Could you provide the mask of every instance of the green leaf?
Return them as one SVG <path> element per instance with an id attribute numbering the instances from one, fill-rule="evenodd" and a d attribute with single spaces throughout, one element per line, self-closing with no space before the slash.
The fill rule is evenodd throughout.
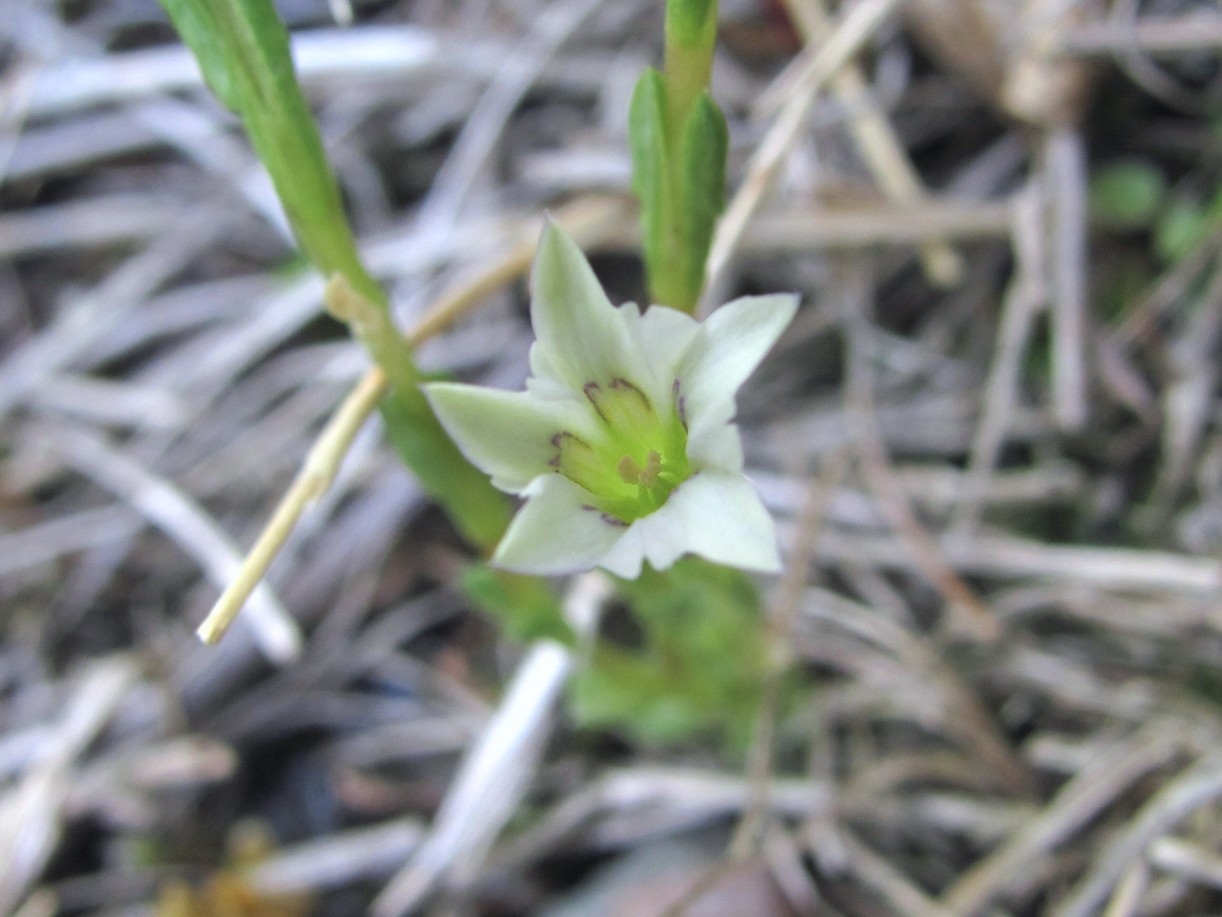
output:
<path id="1" fill-rule="evenodd" d="M 672 299 L 676 288 L 672 278 L 679 247 L 677 204 L 668 152 L 666 91 L 661 73 L 649 67 L 641 76 L 634 91 L 629 112 L 629 132 L 633 169 L 633 189 L 641 203 L 642 245 L 651 294 L 653 301 L 680 308 Z"/>
<path id="2" fill-rule="evenodd" d="M 724 116 L 709 94 L 705 91 L 694 105 L 682 132 L 679 167 L 680 183 L 680 198 L 679 211 L 682 220 L 684 281 L 687 300 L 694 304 L 698 300 L 704 284 L 704 269 L 717 219 L 725 206 L 726 163 L 728 150 L 728 130 Z"/>
<path id="3" fill-rule="evenodd" d="M 1090 192 L 1091 207 L 1096 216 L 1105 220 L 1128 225 L 1140 225 L 1148 222 L 1154 217 L 1161 205 L 1166 193 L 1166 181 L 1161 171 L 1149 163 L 1142 161 L 1130 161 L 1111 165 L 1102 169 L 1092 178 Z"/>
<path id="4" fill-rule="evenodd" d="M 661 572 L 647 568 L 637 580 L 619 582 L 620 592 L 643 632 L 644 646 L 639 650 L 604 644 L 573 684 L 574 713 L 584 725 L 617 728 L 647 742 L 667 743 L 687 739 L 700 732 L 721 734 L 730 746 L 741 748 L 748 739 L 768 664 L 765 633 L 758 593 L 749 575 L 690 556 Z"/>
<path id="5" fill-rule="evenodd" d="M 220 100 L 241 118 L 256 152 L 268 171 L 300 245 L 325 276 L 340 272 L 361 294 L 385 307 L 385 294 L 364 269 L 357 254 L 336 181 L 330 169 L 315 122 L 299 86 L 291 56 L 288 35 L 270 0 L 162 0 L 163 6 L 186 43 L 195 54 L 207 83 Z"/>
<path id="6" fill-rule="evenodd" d="M 717 33 L 717 4 L 712 0 L 668 0 L 665 29 L 665 79 L 668 109 L 667 119 L 672 143 L 677 147 L 681 130 L 698 98 L 709 87 Z"/>
<path id="7" fill-rule="evenodd" d="M 230 74 L 230 64 L 225 49 L 221 26 L 217 20 L 210 5 L 198 0 L 163 0 L 163 6 L 181 37 L 194 54 L 206 84 L 225 106 L 236 113 L 240 110 L 240 91 Z"/>
<path id="8" fill-rule="evenodd" d="M 466 461 L 440 425 L 419 388 L 419 376 L 411 349 L 392 322 L 384 291 L 363 267 L 316 124 L 296 78 L 288 34 L 270 0 L 162 0 L 165 10 L 195 55 L 210 89 L 241 118 L 255 152 L 267 170 L 302 250 L 335 289 L 346 289 L 334 281 L 337 274 L 366 307 L 350 326 L 389 377 L 391 392 L 379 405 L 389 438 L 429 495 L 443 505 L 462 534 L 475 545 L 490 552 L 506 529 L 511 513 L 509 501 L 492 487 L 486 476 Z"/>

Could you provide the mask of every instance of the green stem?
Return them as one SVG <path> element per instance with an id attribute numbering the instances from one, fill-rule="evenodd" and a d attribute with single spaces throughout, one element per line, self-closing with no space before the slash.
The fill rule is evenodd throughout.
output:
<path id="1" fill-rule="evenodd" d="M 161 0 L 179 32 L 195 54 L 208 83 L 220 100 L 241 117 L 255 152 L 268 171 L 302 251 L 329 280 L 327 305 L 346 322 L 385 374 L 389 390 L 380 404 L 388 435 L 427 493 L 447 510 L 464 536 L 483 550 L 491 551 L 509 523 L 509 500 L 493 488 L 487 477 L 469 464 L 439 424 L 420 388 L 421 376 L 410 345 L 395 326 L 386 293 L 364 266 L 315 122 L 295 74 L 287 32 L 270 0 Z"/>

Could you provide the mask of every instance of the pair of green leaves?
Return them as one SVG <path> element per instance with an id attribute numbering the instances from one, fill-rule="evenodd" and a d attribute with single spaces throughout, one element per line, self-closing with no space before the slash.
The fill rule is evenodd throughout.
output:
<path id="1" fill-rule="evenodd" d="M 694 312 L 704 284 L 704 271 L 716 219 L 724 208 L 728 135 L 725 118 L 707 91 L 716 31 L 716 4 L 710 0 L 670 0 L 667 6 L 665 75 L 651 68 L 643 74 L 636 87 L 630 109 L 629 131 L 633 166 L 633 188 L 641 202 L 644 256 L 653 301 L 689 313 Z"/>

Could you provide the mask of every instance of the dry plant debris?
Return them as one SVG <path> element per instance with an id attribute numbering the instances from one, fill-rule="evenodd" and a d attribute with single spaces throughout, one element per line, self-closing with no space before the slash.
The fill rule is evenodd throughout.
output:
<path id="1" fill-rule="evenodd" d="M 577 729 L 563 713 L 570 653 L 510 645 L 451 588 L 456 547 L 370 423 L 358 431 L 331 488 L 303 517 L 238 628 L 215 649 L 201 647 L 192 632 L 366 363 L 322 309 L 323 284 L 296 263 L 270 186 L 151 0 L 10 1 L 0 27 L 0 913 L 184 914 L 272 901 L 314 913 L 629 914 L 754 912 L 862 915 L 1188 915 L 1222 911 L 1222 188 L 1222 13 L 1193 0 L 726 1 L 714 87 L 731 120 L 731 206 L 717 239 L 711 296 L 793 288 L 806 302 L 798 321 L 741 404 L 751 471 L 783 529 L 789 571 L 774 595 L 773 633 L 803 685 L 791 703 L 772 691 L 749 756 L 700 742 L 663 750 Z M 629 180 L 624 121 L 633 79 L 659 53 L 657 4 L 576 0 L 281 3 L 298 37 L 299 64 L 373 270 L 393 289 L 403 328 L 424 325 L 426 365 L 514 388 L 526 374 L 522 238 L 544 210 L 622 193 Z M 617 300 L 641 296 L 631 218 L 604 220 L 586 239 Z M 226 874 L 226 839 L 253 816 L 277 838 L 258 863 Z M 569 612 L 595 628 L 601 587 L 595 579 L 573 583 Z M 1130 170 L 1111 198 L 1091 197 L 1118 165 Z M 1117 200 L 1144 182 L 1155 191 L 1145 206 Z"/>

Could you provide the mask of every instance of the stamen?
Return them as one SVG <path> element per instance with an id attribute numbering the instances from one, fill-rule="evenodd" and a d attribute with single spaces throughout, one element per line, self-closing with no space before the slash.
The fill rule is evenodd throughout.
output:
<path id="1" fill-rule="evenodd" d="M 683 405 L 663 405 L 665 416 L 659 415 L 646 392 L 624 377 L 612 377 L 608 382 L 588 381 L 581 389 L 598 419 L 587 440 L 563 431 L 551 439 L 556 451 L 550 463 L 555 470 L 587 491 L 600 511 L 627 524 L 657 510 L 690 472 L 686 457 L 686 430 L 679 415 Z M 675 397 L 683 401 L 676 382 Z"/>
<path id="2" fill-rule="evenodd" d="M 621 480 L 626 484 L 635 484 L 639 483 L 644 472 L 634 459 L 628 455 L 623 455 L 616 466 L 616 470 Z"/>
<path id="3" fill-rule="evenodd" d="M 655 450 L 651 450 L 647 456 L 645 468 L 638 471 L 637 480 L 642 487 L 653 488 L 658 484 L 662 466 L 661 455 Z"/>

